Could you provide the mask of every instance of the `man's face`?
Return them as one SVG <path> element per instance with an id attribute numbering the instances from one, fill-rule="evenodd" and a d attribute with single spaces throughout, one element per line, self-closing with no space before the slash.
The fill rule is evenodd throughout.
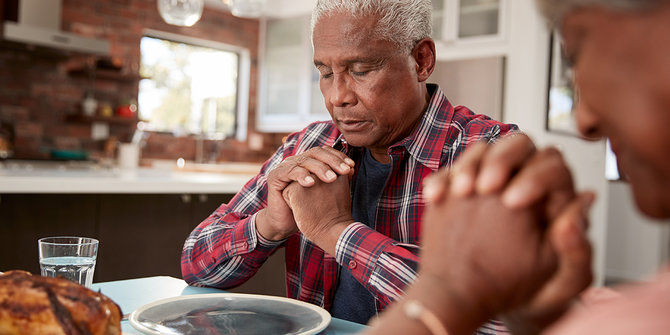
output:
<path id="1" fill-rule="evenodd" d="M 624 174 L 630 181 L 638 207 L 645 213 L 654 217 L 670 217 L 670 115 L 670 4 L 659 10 L 641 13 L 622 13 L 593 9 L 584 9 L 568 15 L 562 28 L 567 53 L 574 58 L 576 83 L 579 90 L 579 104 L 577 110 L 577 123 L 581 134 L 590 137 L 609 137 Z"/>
<path id="2" fill-rule="evenodd" d="M 320 73 L 320 88 L 325 100 L 326 106 L 335 124 L 351 145 L 367 147 L 374 151 L 386 153 L 386 149 L 396 141 L 410 133 L 417 123 L 426 104 L 425 85 L 418 79 L 416 62 L 409 52 L 399 50 L 393 43 L 375 38 L 372 33 L 376 21 L 370 17 L 355 18 L 348 15 L 336 14 L 320 19 L 313 31 L 314 53 L 314 62 Z"/>

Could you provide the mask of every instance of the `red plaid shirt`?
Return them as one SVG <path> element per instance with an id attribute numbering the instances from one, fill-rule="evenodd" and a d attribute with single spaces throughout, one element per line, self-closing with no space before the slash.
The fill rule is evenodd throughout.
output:
<path id="1" fill-rule="evenodd" d="M 230 288 L 241 284 L 254 275 L 263 262 L 279 247 L 285 247 L 287 293 L 289 297 L 313 303 L 329 310 L 337 283 L 339 265 L 348 267 L 355 278 L 377 298 L 377 307 L 379 311 L 403 294 L 403 289 L 415 279 L 418 260 L 420 224 L 424 206 L 421 189 L 422 180 L 440 167 L 448 166 L 472 143 L 479 141 L 492 141 L 517 127 L 495 121 L 483 115 L 476 115 L 463 106 L 452 107 L 439 87 L 428 84 L 431 100 L 417 128 L 411 135 L 388 148 L 393 166 L 379 202 L 374 230 L 361 223 L 351 224 L 341 235 L 336 246 L 336 257 L 329 255 L 298 232 L 284 241 L 274 242 L 266 240 L 255 232 L 255 213 L 267 206 L 267 174 L 287 157 L 299 154 L 313 147 L 327 145 L 346 152 L 359 166 L 362 156 L 362 148 L 349 146 L 331 121 L 314 123 L 301 131 L 290 134 L 285 142 L 263 166 L 259 174 L 248 182 L 230 202 L 222 205 L 190 234 L 185 243 L 181 262 L 184 279 L 191 285 Z"/>

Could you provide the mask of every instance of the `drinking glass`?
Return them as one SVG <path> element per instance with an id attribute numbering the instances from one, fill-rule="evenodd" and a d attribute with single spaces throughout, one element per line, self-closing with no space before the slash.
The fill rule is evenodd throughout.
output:
<path id="1" fill-rule="evenodd" d="M 39 257 L 40 268 L 42 276 L 51 277 L 62 277 L 68 279 L 86 287 L 91 287 L 94 273 L 99 242 L 96 239 L 83 237 L 73 237 L 63 236 L 61 237 L 51 237 L 43 238 L 38 240 Z"/>

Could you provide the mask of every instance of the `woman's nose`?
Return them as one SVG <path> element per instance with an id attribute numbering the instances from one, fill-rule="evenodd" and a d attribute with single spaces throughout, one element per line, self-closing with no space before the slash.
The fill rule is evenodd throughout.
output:
<path id="1" fill-rule="evenodd" d="M 600 129 L 600 121 L 595 111 L 583 101 L 578 101 L 577 106 L 575 110 L 575 119 L 578 131 L 585 139 L 590 140 L 600 140 L 603 136 Z"/>

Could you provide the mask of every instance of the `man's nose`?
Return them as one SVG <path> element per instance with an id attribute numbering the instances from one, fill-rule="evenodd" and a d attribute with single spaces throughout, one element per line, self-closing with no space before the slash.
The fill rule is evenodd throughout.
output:
<path id="1" fill-rule="evenodd" d="M 334 75 L 334 79 L 330 94 L 330 101 L 333 106 L 338 107 L 344 107 L 352 105 L 356 103 L 356 97 L 352 88 L 351 87 L 351 80 L 347 76 L 342 74 L 343 75 Z"/>

